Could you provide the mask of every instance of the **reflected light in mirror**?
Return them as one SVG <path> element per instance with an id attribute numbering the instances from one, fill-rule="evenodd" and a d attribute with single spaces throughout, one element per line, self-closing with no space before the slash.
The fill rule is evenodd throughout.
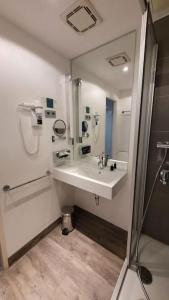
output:
<path id="1" fill-rule="evenodd" d="M 123 72 L 127 72 L 129 69 L 129 67 L 128 66 L 124 66 L 123 68 Z"/>

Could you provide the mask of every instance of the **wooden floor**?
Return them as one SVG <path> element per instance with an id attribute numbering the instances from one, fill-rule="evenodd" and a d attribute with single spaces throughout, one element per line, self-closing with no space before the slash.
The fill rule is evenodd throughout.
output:
<path id="1" fill-rule="evenodd" d="M 62 235 L 58 226 L 23 257 L 18 261 L 8 270 L 0 273 L 0 300 L 66 300 L 110 300 L 116 282 L 123 262 L 121 259 L 76 230 L 67 236 Z"/>

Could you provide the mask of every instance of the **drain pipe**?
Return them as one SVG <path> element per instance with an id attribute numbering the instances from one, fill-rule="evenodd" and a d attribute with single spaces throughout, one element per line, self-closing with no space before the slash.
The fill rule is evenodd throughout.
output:
<path id="1" fill-rule="evenodd" d="M 99 196 L 95 194 L 95 200 L 96 206 L 99 206 L 100 204 L 100 197 Z"/>

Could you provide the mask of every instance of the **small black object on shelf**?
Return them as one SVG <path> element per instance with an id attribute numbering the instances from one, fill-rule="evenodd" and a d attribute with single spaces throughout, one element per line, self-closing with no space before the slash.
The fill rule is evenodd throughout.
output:
<path id="1" fill-rule="evenodd" d="M 113 171 L 114 169 L 114 165 L 111 165 L 110 167 L 110 171 Z"/>
<path id="2" fill-rule="evenodd" d="M 117 169 L 117 165 L 116 162 L 110 166 L 110 171 L 114 171 L 112 170 Z"/>

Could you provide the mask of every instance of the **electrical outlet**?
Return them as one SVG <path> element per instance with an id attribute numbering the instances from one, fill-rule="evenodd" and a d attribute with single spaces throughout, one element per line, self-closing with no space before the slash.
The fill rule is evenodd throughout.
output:
<path id="1" fill-rule="evenodd" d="M 54 110 L 45 110 L 45 118 L 56 118 L 56 111 Z"/>

